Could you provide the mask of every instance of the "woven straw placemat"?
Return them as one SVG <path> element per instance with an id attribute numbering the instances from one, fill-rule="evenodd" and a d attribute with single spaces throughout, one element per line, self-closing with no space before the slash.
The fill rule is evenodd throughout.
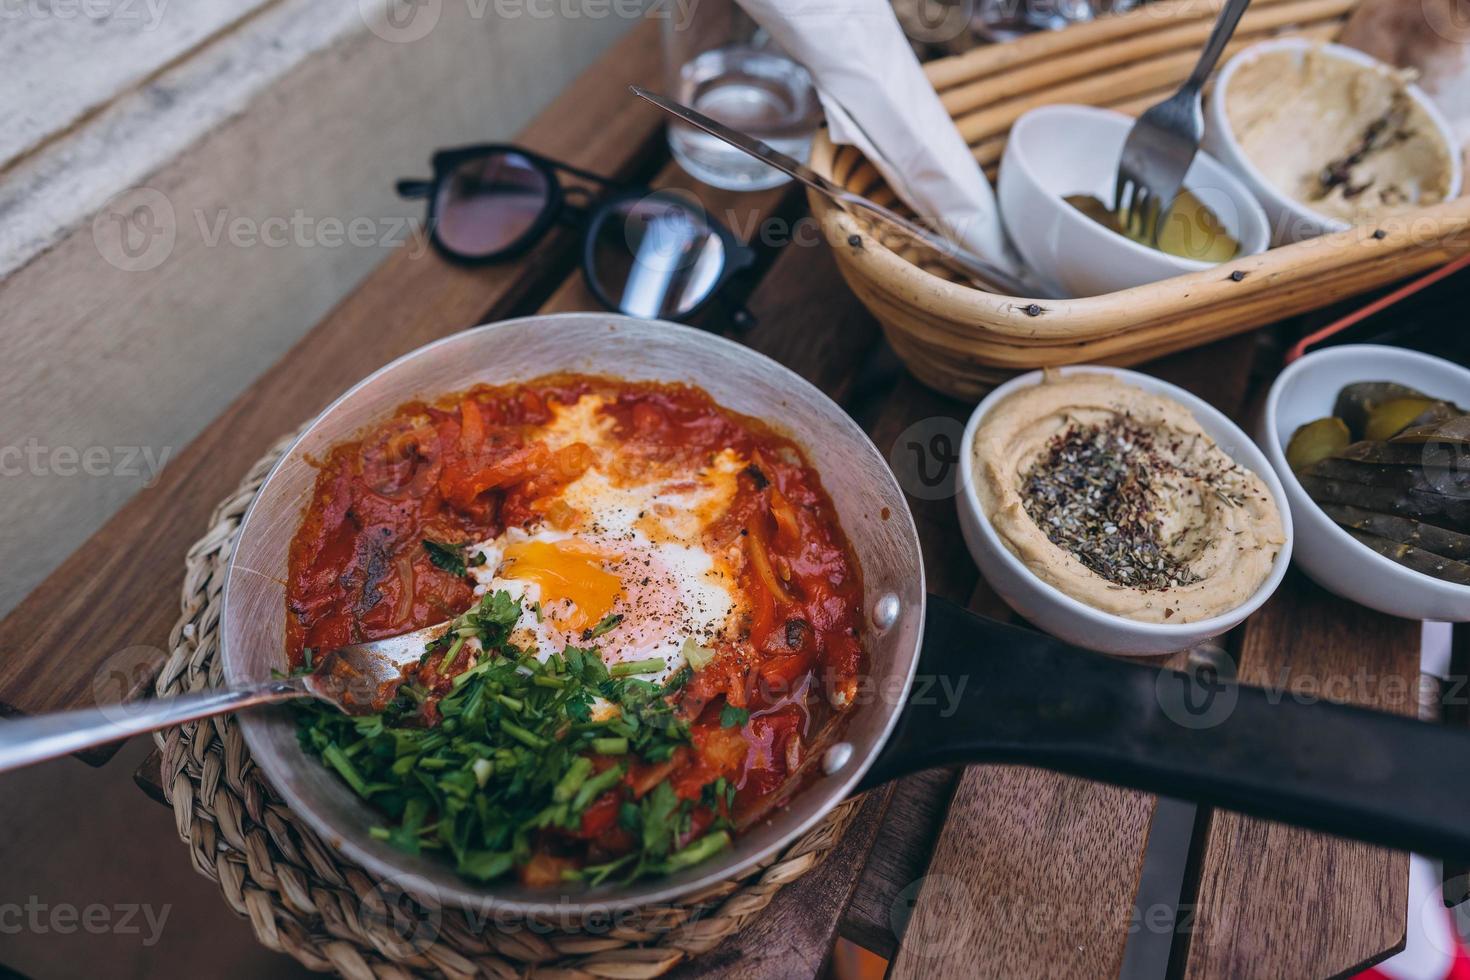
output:
<path id="1" fill-rule="evenodd" d="M 259 941 L 317 971 L 336 971 L 353 978 L 398 977 L 420 974 L 466 977 L 650 978 L 660 976 L 687 959 L 712 949 L 770 904 L 778 890 L 811 870 L 833 849 L 856 812 L 857 799 L 846 802 L 774 860 L 739 880 L 728 881 L 675 905 L 583 922 L 516 920 L 441 907 L 409 896 L 397 881 L 379 881 L 332 850 L 286 806 L 255 765 L 233 716 L 179 726 L 154 735 L 162 753 L 161 782 L 196 870 L 219 884 L 227 905 L 249 919 Z M 207 533 L 188 550 L 180 616 L 169 636 L 170 655 L 155 686 L 160 697 L 222 685 L 218 635 L 224 574 L 244 513 L 272 467 L 295 439 L 282 439 L 251 469 L 234 492 L 214 510 Z"/>

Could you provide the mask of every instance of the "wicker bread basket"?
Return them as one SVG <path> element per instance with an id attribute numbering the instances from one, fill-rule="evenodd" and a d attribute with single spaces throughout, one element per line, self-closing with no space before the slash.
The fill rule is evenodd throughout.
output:
<path id="1" fill-rule="evenodd" d="M 1215 268 L 1113 293 L 1071 300 L 1041 300 L 992 294 L 959 282 L 945 269 L 888 235 L 878 242 L 869 227 L 814 192 L 809 202 L 847 282 L 880 323 L 896 352 L 921 381 L 948 394 L 972 400 L 1013 373 L 1039 367 L 1084 362 L 1129 365 L 1204 343 L 1335 302 L 1440 264 L 1470 249 L 1470 197 L 1463 197 L 1392 220 L 1236 259 Z M 993 182 L 1010 126 L 1029 109 L 1052 103 L 1086 103 L 1135 114 L 1167 96 L 1186 77 L 1213 22 L 1219 0 L 1166 0 L 1123 14 L 931 62 L 925 67 L 945 106 Z M 1356 0 L 1254 0 L 1224 57 L 1267 37 L 1295 35 L 1328 41 L 1336 37 Z M 835 147 L 822 131 L 812 146 L 812 167 L 837 182 L 892 208 L 904 209 L 871 164 L 854 147 Z"/>

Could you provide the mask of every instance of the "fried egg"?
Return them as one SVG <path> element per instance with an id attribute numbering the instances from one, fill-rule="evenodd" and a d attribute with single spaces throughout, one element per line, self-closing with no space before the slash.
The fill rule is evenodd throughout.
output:
<path id="1" fill-rule="evenodd" d="M 553 420 L 536 437 L 554 450 L 580 441 L 591 448 L 596 462 L 543 508 L 546 517 L 525 527 L 514 527 L 469 549 L 470 556 L 482 553 L 486 560 L 470 567 L 478 595 L 502 590 L 521 601 L 522 612 L 511 632 L 510 641 L 544 659 L 568 646 L 597 646 L 608 665 L 657 660 L 662 666 L 636 676 L 661 684 L 684 664 L 683 644 L 692 637 L 702 647 L 733 639 L 740 615 L 738 572 L 729 555 L 711 553 L 705 529 L 725 513 L 737 490 L 737 476 L 748 462 L 731 449 L 722 450 L 699 472 L 666 472 L 661 467 L 622 457 L 600 396 L 585 395 L 572 405 L 552 404 Z"/>

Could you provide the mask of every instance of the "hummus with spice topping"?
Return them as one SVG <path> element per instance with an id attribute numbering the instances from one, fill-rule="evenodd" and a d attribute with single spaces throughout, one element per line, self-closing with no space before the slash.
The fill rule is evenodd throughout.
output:
<path id="1" fill-rule="evenodd" d="M 1044 582 L 1101 611 L 1145 622 L 1194 622 L 1222 614 L 1245 602 L 1267 578 L 1286 539 L 1279 510 L 1263 480 L 1222 452 L 1183 405 L 1105 374 L 1082 372 L 1061 375 L 1048 372 L 1041 383 L 1011 393 L 985 415 L 971 448 L 980 504 L 1004 545 Z"/>
<path id="2" fill-rule="evenodd" d="M 1269 51 L 1239 66 L 1229 80 L 1224 102 L 1229 125 L 1245 154 L 1268 181 L 1307 208 L 1350 224 L 1364 223 L 1441 202 L 1449 195 L 1453 168 L 1450 151 L 1433 119 L 1408 92 L 1404 78 L 1385 66 L 1369 67 L 1318 49 Z"/>

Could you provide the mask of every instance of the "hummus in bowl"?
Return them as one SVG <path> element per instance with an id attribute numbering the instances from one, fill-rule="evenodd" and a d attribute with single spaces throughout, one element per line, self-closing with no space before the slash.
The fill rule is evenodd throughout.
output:
<path id="1" fill-rule="evenodd" d="M 1406 74 L 1353 49 L 1296 38 L 1261 43 L 1241 52 L 1225 66 L 1210 95 L 1206 147 L 1250 184 L 1271 217 L 1276 241 L 1290 241 L 1391 218 L 1456 197 L 1460 193 L 1461 167 L 1447 123 L 1426 96 L 1410 83 Z"/>
<path id="2" fill-rule="evenodd" d="M 1185 391 L 1136 373 L 1101 367 L 1032 373 L 1006 384 L 982 403 L 965 434 L 961 515 L 966 539 L 992 586 L 1018 611 L 1047 630 L 1079 644 L 1118 653 L 1161 653 L 1181 649 L 1231 628 L 1258 606 L 1280 581 L 1290 554 L 1290 525 L 1279 480 L 1254 445 L 1231 421 Z"/>

